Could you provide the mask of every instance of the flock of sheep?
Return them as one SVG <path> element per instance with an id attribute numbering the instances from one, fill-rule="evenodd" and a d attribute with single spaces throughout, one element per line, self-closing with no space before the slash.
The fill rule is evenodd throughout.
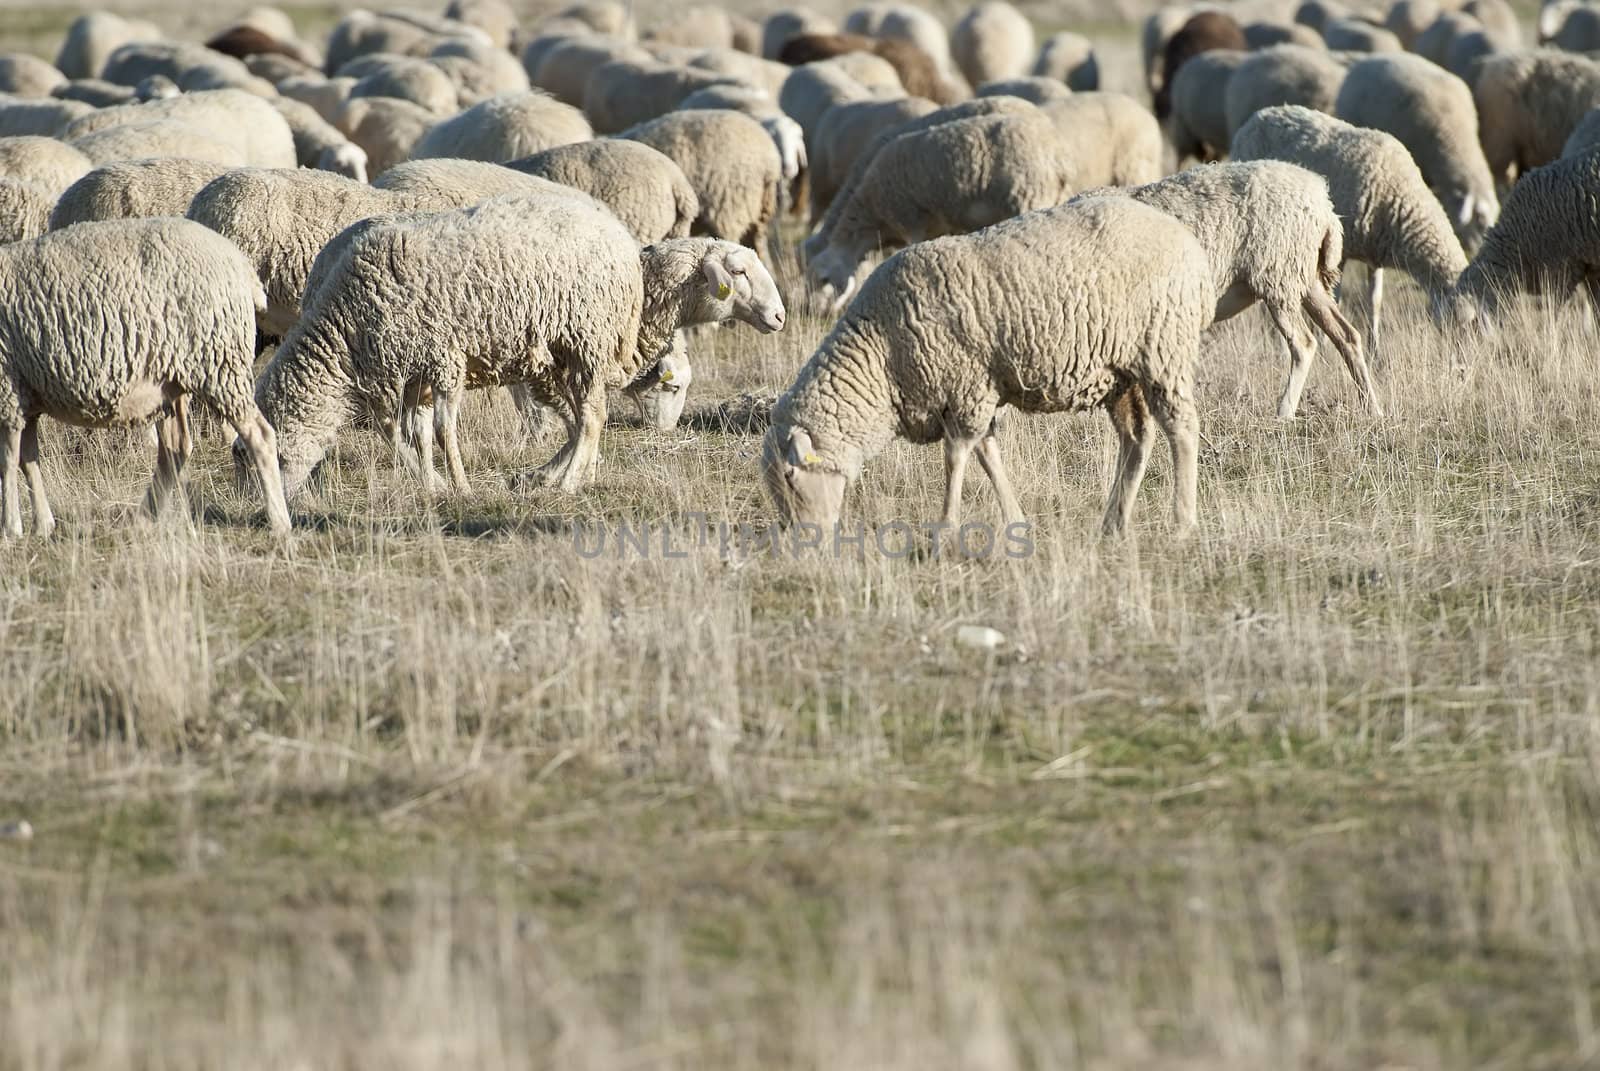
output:
<path id="1" fill-rule="evenodd" d="M 787 309 L 770 269 L 786 215 L 807 227 L 798 252 L 836 324 L 771 411 L 761 474 L 784 522 L 832 526 L 865 462 L 894 438 L 945 444 L 945 523 L 958 524 L 965 467 L 975 452 L 1008 522 L 1023 518 L 994 434 L 1001 413 L 1107 409 L 1121 448 L 1104 528 L 1126 525 L 1158 427 L 1172 445 L 1177 526 L 1196 521 L 1197 365 L 1205 328 L 1260 303 L 1290 351 L 1278 416 L 1294 417 L 1320 334 L 1330 340 L 1372 413 L 1382 413 L 1367 360 L 1378 351 L 1383 270 L 1400 270 L 1420 285 L 1439 330 L 1492 330 L 1503 304 L 1519 293 L 1600 296 L 1600 62 L 1572 50 L 1600 47 L 1600 8 L 1557 0 L 1540 13 L 1541 48 L 1525 48 L 1505 0 L 1403 0 L 1372 14 L 1306 0 L 1289 20 L 1245 19 L 1245 4 L 1165 7 L 1144 26 L 1144 76 L 1155 106 L 1099 89 L 1100 63 L 1086 38 L 1063 32 L 1038 42 L 1028 20 L 1003 0 L 982 0 L 950 28 L 913 5 L 869 2 L 839 24 L 799 7 L 754 20 L 712 6 L 691 8 L 642 38 L 618 0 L 586 0 L 524 29 L 503 0 L 453 0 L 443 14 L 351 11 L 318 47 L 274 9 L 257 9 L 201 44 L 167 41 L 153 26 L 98 12 L 75 21 L 54 65 L 23 54 L 0 54 L 0 444 L 5 535 L 22 535 L 21 477 L 41 535 L 54 527 L 39 467 L 40 416 L 92 427 L 153 425 L 158 464 L 146 505 L 159 510 L 190 453 L 189 398 L 198 398 L 236 428 L 235 462 L 256 475 L 275 531 L 345 424 L 370 423 L 431 489 L 436 443 L 453 489 L 467 490 L 457 428 L 465 391 L 506 385 L 529 424 L 559 419 L 567 441 L 522 483 L 578 490 L 593 472 L 610 389 L 622 389 L 653 427 L 674 427 L 693 377 L 688 327 L 739 322 L 764 333 L 783 330 Z M 1347 260 L 1369 266 L 1366 335 L 1339 309 L 1337 285 Z"/>

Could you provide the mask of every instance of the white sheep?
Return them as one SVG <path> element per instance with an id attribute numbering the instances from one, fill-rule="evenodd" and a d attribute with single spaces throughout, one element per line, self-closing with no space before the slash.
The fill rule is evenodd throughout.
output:
<path id="1" fill-rule="evenodd" d="M 1317 347 L 1307 321 L 1328 337 L 1343 358 L 1350 376 L 1375 416 L 1382 416 L 1358 333 L 1340 313 L 1334 295 L 1343 262 L 1343 227 L 1321 176 L 1284 162 L 1263 161 L 1219 164 L 1192 168 L 1155 183 L 1115 191 L 1177 218 L 1195 234 L 1211 259 L 1217 303 L 1214 322 L 1226 320 L 1261 302 L 1291 352 L 1289 375 L 1276 409 L 1279 419 L 1294 418 Z M 1108 193 L 1102 189 L 1080 195 L 1085 198 Z"/>
<path id="2" fill-rule="evenodd" d="M 0 176 L 30 183 L 53 198 L 57 197 L 68 187 L 90 171 L 93 165 L 85 155 L 69 145 L 52 138 L 32 136 L 26 137 L 0 138 Z"/>
<path id="3" fill-rule="evenodd" d="M 1426 181 L 1452 221 L 1465 249 L 1472 250 L 1498 215 L 1499 207 L 1493 180 L 1478 137 L 1478 120 L 1470 89 L 1460 79 L 1417 55 L 1378 55 L 1353 64 L 1335 103 L 1334 114 L 1351 124 L 1390 132 L 1410 151 Z"/>
<path id="4" fill-rule="evenodd" d="M 510 4 L 503 0 L 451 0 L 444 12 L 444 17 L 475 28 L 486 34 L 492 47 L 504 52 L 512 43 L 518 27 L 517 17 Z"/>
<path id="5" fill-rule="evenodd" d="M 1042 105 L 1073 96 L 1072 90 L 1061 81 L 1043 76 L 1026 76 L 985 83 L 974 90 L 977 97 L 998 96 L 1012 96 L 1036 105 Z"/>
<path id="6" fill-rule="evenodd" d="M 136 41 L 157 41 L 164 36 L 156 26 L 146 21 L 125 19 L 108 11 L 96 11 L 78 16 L 71 24 L 56 58 L 55 65 L 69 79 L 99 78 L 110 55 L 121 45 Z"/>
<path id="7" fill-rule="evenodd" d="M 190 450 L 185 410 L 189 394 L 210 406 L 235 428 L 262 481 L 271 529 L 286 532 L 290 522 L 277 470 L 275 433 L 253 403 L 251 385 L 255 312 L 262 300 L 261 289 L 244 258 L 227 241 L 185 220 L 163 219 L 88 223 L 0 249 L 0 481 L 3 485 L 5 536 L 22 535 L 19 476 L 28 480 L 36 533 L 47 536 L 55 526 L 39 465 L 38 422 L 43 415 L 89 427 L 146 425 L 159 418 L 157 465 L 145 505 L 155 513 L 178 480 Z M 94 301 L 83 301 L 83 289 L 93 285 Z"/>
<path id="8" fill-rule="evenodd" d="M 837 24 L 830 18 L 806 7 L 794 7 L 779 10 L 768 15 L 762 24 L 761 57 L 768 60 L 778 60 L 783 47 L 791 38 L 805 34 L 828 34 L 837 31 Z"/>
<path id="9" fill-rule="evenodd" d="M 945 235 L 969 232 L 1031 210 L 1059 204 L 1076 188 L 1077 158 L 1048 117 L 1033 108 L 1032 113 L 990 115 L 951 121 L 899 134 L 874 154 L 861 180 L 843 201 L 824 248 L 809 258 L 808 270 L 818 283 L 832 288 L 840 303 L 852 292 L 870 256 L 878 249 L 890 250 Z"/>
<path id="10" fill-rule="evenodd" d="M 26 98 L 44 98 L 52 96 L 52 91 L 67 82 L 66 76 L 46 61 L 25 53 L 0 53 L 0 92 Z"/>
<path id="11" fill-rule="evenodd" d="M 324 120 L 337 127 L 340 115 L 349 99 L 356 80 L 352 78 L 326 78 L 318 74 L 290 77 L 276 84 L 282 97 L 298 101 L 312 107 Z"/>
<path id="12" fill-rule="evenodd" d="M 636 29 L 631 12 L 633 4 L 625 4 L 619 0 L 581 0 L 553 14 L 556 20 L 581 22 L 589 27 L 594 33 L 613 37 L 623 41 L 632 41 L 636 36 Z"/>
<path id="13" fill-rule="evenodd" d="M 1405 50 L 1403 44 L 1395 34 L 1386 29 L 1357 18 L 1336 18 L 1327 23 L 1322 32 L 1323 42 L 1328 50 L 1369 53 L 1400 52 Z"/>
<path id="14" fill-rule="evenodd" d="M 1035 212 L 973 234 L 930 241 L 901 252 L 881 266 L 777 403 L 763 444 L 762 473 L 783 520 L 830 530 L 839 523 L 846 487 L 896 435 L 915 443 L 944 442 L 946 466 L 943 524 L 958 526 L 965 468 L 974 450 L 993 484 L 1008 525 L 1024 519 L 1004 468 L 994 424 L 1002 405 L 1030 413 L 1106 409 L 1119 436 L 1119 459 L 1104 525 L 1106 532 L 1122 530 L 1130 516 L 1157 424 L 1170 439 L 1174 460 L 1174 516 L 1180 531 L 1195 523 L 1199 426 L 1194 383 L 1199 337 L 1216 308 L 1209 260 L 1190 230 L 1168 215 L 1124 198 L 1102 198 Z"/>
<path id="15" fill-rule="evenodd" d="M 1564 143 L 1591 109 L 1600 106 L 1600 64 L 1591 58 L 1550 49 L 1498 54 L 1481 62 L 1473 93 L 1487 168 L 1502 188 L 1509 186 L 1517 174 L 1561 157 Z"/>
<path id="16" fill-rule="evenodd" d="M 1269 48 L 1249 55 L 1234 71 L 1227 83 L 1224 107 L 1230 138 L 1251 115 L 1264 108 L 1288 104 L 1295 104 L 1331 113 L 1347 73 L 1347 67 L 1340 59 L 1326 52 L 1292 45 Z"/>
<path id="17" fill-rule="evenodd" d="M 0 136 L 36 136 L 59 137 L 71 123 L 95 111 L 94 106 L 82 102 L 62 99 L 30 100 L 0 95 Z"/>
<path id="18" fill-rule="evenodd" d="M 415 145 L 437 122 L 437 116 L 413 102 L 384 97 L 350 98 L 340 110 L 334 122 L 335 127 L 366 154 L 369 176 L 377 176 L 409 158 Z"/>
<path id="19" fill-rule="evenodd" d="M 953 27 L 950 36 L 951 55 L 956 65 L 969 84 L 977 86 L 987 82 L 1019 77 L 1027 73 L 1036 56 L 1035 36 L 1031 22 L 1006 0 L 983 0 L 968 11 Z"/>
<path id="20" fill-rule="evenodd" d="M 1458 281 L 1458 293 L 1471 302 L 1485 327 L 1494 327 L 1504 303 L 1518 293 L 1547 294 L 1563 300 L 1579 289 L 1588 297 L 1596 319 L 1600 321 L 1600 228 L 1593 208 L 1600 198 L 1600 150 L 1592 149 L 1528 171 L 1510 190 L 1499 219 Z"/>
<path id="21" fill-rule="evenodd" d="M 810 167 L 809 209 L 812 220 L 820 220 L 846 181 L 857 160 L 875 144 L 884 132 L 939 110 L 935 104 L 922 98 L 909 97 L 890 100 L 869 99 L 842 103 L 828 110 L 819 121 L 813 143 L 808 155 Z"/>
<path id="22" fill-rule="evenodd" d="M 455 114 L 459 107 L 459 90 L 454 80 L 440 67 L 422 58 L 382 53 L 371 53 L 356 58 L 340 67 L 335 75 L 357 79 L 348 93 L 351 98 L 382 97 L 409 101 L 442 118 Z"/>
<path id="23" fill-rule="evenodd" d="M 72 139 L 70 144 L 97 165 L 114 162 L 164 157 L 182 157 L 203 160 L 232 167 L 246 166 L 247 160 L 237 147 L 217 140 L 209 129 L 203 129 L 173 120 L 157 120 L 149 122 L 120 124 Z"/>
<path id="24" fill-rule="evenodd" d="M 527 74 L 521 63 L 503 48 L 461 39 L 448 39 L 429 52 L 428 61 L 443 70 L 456 85 L 459 101 L 465 107 L 500 94 L 525 92 L 532 88 Z"/>
<path id="25" fill-rule="evenodd" d="M 1227 85 L 1236 70 L 1247 60 L 1249 53 L 1236 50 L 1216 49 L 1203 52 L 1187 60 L 1175 74 L 1170 97 L 1172 109 L 1166 123 L 1166 133 L 1176 152 L 1180 167 L 1190 158 L 1209 163 L 1228 154 L 1231 133 L 1226 110 Z"/>
<path id="26" fill-rule="evenodd" d="M 1367 353 L 1377 358 L 1384 269 L 1400 270 L 1411 276 L 1427 295 L 1429 316 L 1440 326 L 1462 325 L 1470 316 L 1452 291 L 1468 260 L 1440 203 L 1428 188 L 1415 161 L 1399 140 L 1386 132 L 1355 126 L 1325 114 L 1294 105 L 1259 111 L 1236 135 L 1233 146 L 1235 160 L 1277 159 L 1297 165 L 1325 178 L 1335 210 L 1344 224 L 1343 256 L 1369 266 Z"/>
<path id="27" fill-rule="evenodd" d="M 576 107 L 582 107 L 589 78 L 601 67 L 614 61 L 649 62 L 653 58 L 644 49 L 630 43 L 589 33 L 581 36 L 558 35 L 545 39 L 537 39 L 529 45 L 523 56 L 523 63 L 533 87 L 545 90 L 563 102 Z"/>
<path id="28" fill-rule="evenodd" d="M 741 113 L 729 111 L 675 111 L 620 133 L 620 137 L 647 145 L 673 160 L 688 179 L 701 205 L 694 232 L 713 235 L 765 253 L 768 228 L 776 213 L 784 175 L 783 161 L 772 138 L 760 123 Z"/>
<path id="29" fill-rule="evenodd" d="M 1099 90 L 1100 77 L 1098 60 L 1090 40 L 1080 34 L 1062 31 L 1045 38 L 1030 71 L 1033 76 L 1051 78 L 1061 82 L 1076 92 Z"/>
<path id="30" fill-rule="evenodd" d="M 50 230 L 56 230 L 79 223 L 103 220 L 185 215 L 196 194 L 207 184 L 231 168 L 224 165 L 178 157 L 162 157 L 106 164 L 95 168 L 67 188 L 56 202 L 50 214 Z"/>
<path id="31" fill-rule="evenodd" d="M 1480 21 L 1471 15 L 1461 11 L 1444 11 L 1415 39 L 1410 51 L 1440 66 L 1446 66 L 1449 54 L 1455 40 L 1459 37 L 1469 33 L 1482 31 L 1484 27 Z"/>
<path id="32" fill-rule="evenodd" d="M 365 223 L 354 237 L 331 245 L 318 271 L 323 281 L 308 297 L 307 314 L 279 349 L 258 384 L 257 399 L 278 430 L 285 488 L 293 495 L 353 410 L 367 409 L 404 458 L 404 438 L 418 421 L 403 412 L 410 388 L 415 409 L 426 389 L 453 485 L 467 489 L 457 434 L 457 414 L 466 389 L 526 383 L 535 397 L 570 419 L 568 442 L 532 480 L 574 492 L 589 478 L 606 409 L 605 388 L 630 381 L 668 348 L 673 332 L 687 324 L 742 319 L 766 332 L 782 329 L 785 313 L 769 276 L 749 251 L 711 239 L 676 239 L 641 250 L 613 215 L 591 201 L 514 194 L 459 211 Z M 431 478 L 431 435 L 414 433 L 424 478 Z"/>
<path id="33" fill-rule="evenodd" d="M 170 120 L 200 130 L 211 139 L 236 149 L 248 166 L 269 167 L 297 167 L 294 137 L 288 124 L 269 101 L 235 88 L 182 94 L 175 97 L 98 110 L 70 123 L 61 136 L 72 141 L 117 126 Z"/>
<path id="34" fill-rule="evenodd" d="M 1164 142 L 1160 125 L 1147 108 L 1122 93 L 1096 91 L 1080 93 L 1041 106 L 1039 110 L 1053 122 L 1062 140 L 1070 147 L 1075 161 L 1074 188 L 1101 185 L 1135 185 L 1154 181 L 1163 174 Z"/>
<path id="35" fill-rule="evenodd" d="M 917 47 L 933 60 L 937 69 L 948 79 L 960 79 L 960 73 L 957 69 L 950 51 L 949 35 L 939 18 L 923 8 L 905 3 L 890 3 L 884 8 L 881 21 L 869 35 L 878 39 L 902 41 Z"/>
<path id="36" fill-rule="evenodd" d="M 397 11 L 375 13 L 356 9 L 348 13 L 331 31 L 327 42 L 324 69 L 330 76 L 351 60 L 366 54 L 382 52 L 404 55 L 423 56 L 442 41 L 456 36 L 491 43 L 488 34 L 462 22 Z"/>
<path id="37" fill-rule="evenodd" d="M 583 112 L 598 134 L 613 134 L 663 115 L 696 90 L 731 80 L 728 76 L 709 71 L 660 63 L 653 60 L 645 62 L 613 61 L 598 67 L 587 81 L 583 101 Z"/>
<path id="38" fill-rule="evenodd" d="M 111 53 L 98 76 L 114 83 L 136 86 L 146 79 L 157 75 L 166 77 L 187 93 L 209 90 L 234 89 L 260 97 L 275 96 L 274 86 L 253 75 L 242 61 L 196 44 L 165 41 L 140 41 L 121 45 Z"/>
<path id="39" fill-rule="evenodd" d="M 411 151 L 412 160 L 443 157 L 498 162 L 518 159 L 550 148 L 590 140 L 594 134 L 582 113 L 541 91 L 529 90 L 490 98 L 434 126 L 418 140 Z"/>
<path id="40" fill-rule="evenodd" d="M 642 245 L 666 238 L 686 237 L 700 213 L 699 199 L 686 176 L 673 160 L 645 144 L 625 139 L 601 139 L 556 147 L 508 164 L 511 169 L 578 189 L 607 205 Z"/>
<path id="41" fill-rule="evenodd" d="M 330 171 L 363 182 L 367 180 L 367 153 L 330 123 L 324 120 L 311 106 L 287 97 L 272 98 L 270 103 L 289 126 L 300 166 Z"/>
<path id="42" fill-rule="evenodd" d="M 51 95 L 54 99 L 78 101 L 89 104 L 97 108 L 132 103 L 138 99 L 135 89 L 98 79 L 79 79 L 63 83 L 52 90 Z"/>
<path id="43" fill-rule="evenodd" d="M 1389 7 L 1384 17 L 1384 27 L 1396 36 L 1404 49 L 1411 50 L 1415 42 L 1433 23 L 1441 12 L 1439 0 L 1396 0 Z"/>
<path id="44" fill-rule="evenodd" d="M 12 243 L 39 236 L 46 232 L 53 199 L 48 192 L 27 181 L 0 176 L 0 245 Z"/>

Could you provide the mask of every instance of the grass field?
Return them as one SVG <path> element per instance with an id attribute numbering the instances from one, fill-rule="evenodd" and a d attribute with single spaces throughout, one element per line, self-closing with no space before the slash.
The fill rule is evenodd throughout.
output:
<path id="1" fill-rule="evenodd" d="M 1393 313 L 1378 375 L 1387 417 L 1366 416 L 1335 358 L 1323 353 L 1298 421 L 1271 418 L 1285 363 L 1258 313 L 1213 329 L 1202 352 L 1201 529 L 1188 541 L 1169 535 L 1167 456 L 1158 457 L 1126 540 L 1096 536 L 1114 451 L 1102 416 L 1013 418 L 1003 437 L 1036 552 L 1023 560 L 737 554 L 693 542 L 694 513 L 760 530 L 773 521 L 755 470 L 758 436 L 718 425 L 718 406 L 782 389 L 827 328 L 793 302 L 784 334 L 719 329 L 696 338 L 695 420 L 669 436 L 614 422 L 597 483 L 579 495 L 509 492 L 503 475 L 542 460 L 555 443 L 523 443 L 505 397 L 474 396 L 465 428 L 472 496 L 428 505 L 370 434 L 347 432 L 327 480 L 281 545 L 232 482 L 225 438 L 209 427 L 190 466 L 190 511 L 137 519 L 152 460 L 139 436 L 45 427 L 45 468 L 62 528 L 52 540 L 0 543 L 0 822 L 30 821 L 32 840 L 0 840 L 0 1068 L 791 1068 L 1572 1069 L 1600 1062 L 1600 377 L 1587 310 L 1532 305 L 1495 341 L 1448 342 L 1432 332 L 1408 283 L 1391 286 Z M 897 444 L 871 464 L 846 508 L 867 525 L 932 518 L 943 486 L 939 451 Z M 597 529 L 642 523 L 675 533 L 674 552 L 585 554 Z M 991 653 L 957 645 L 960 625 L 992 626 L 1008 639 Z M 998 518 L 982 477 L 968 480 L 971 517 Z"/>

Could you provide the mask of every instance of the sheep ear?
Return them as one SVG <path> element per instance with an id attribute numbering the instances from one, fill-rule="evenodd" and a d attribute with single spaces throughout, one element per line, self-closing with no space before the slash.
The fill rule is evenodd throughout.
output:
<path id="1" fill-rule="evenodd" d="M 790 430 L 786 447 L 786 461 L 792 466 L 798 467 L 816 463 L 818 458 L 814 451 L 812 442 L 808 433 L 802 428 L 794 428 Z"/>
<path id="2" fill-rule="evenodd" d="M 1475 204 L 1475 195 L 1469 192 L 1464 198 L 1459 213 L 1458 222 L 1464 225 L 1472 219 L 1473 211 Z"/>
<path id="3" fill-rule="evenodd" d="M 733 279 L 723 263 L 723 254 L 721 250 L 713 248 L 702 261 L 702 272 L 712 292 L 719 300 L 728 298 L 732 292 Z"/>

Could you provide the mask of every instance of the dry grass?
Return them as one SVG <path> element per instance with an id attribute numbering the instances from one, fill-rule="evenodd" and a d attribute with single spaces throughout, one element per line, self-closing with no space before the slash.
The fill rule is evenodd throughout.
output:
<path id="1" fill-rule="evenodd" d="M 46 427 L 46 469 L 63 525 L 55 539 L 0 545 L 0 819 L 28 817 L 35 840 L 0 843 L 0 1067 L 965 1068 L 1574 1068 L 1597 1060 L 1600 861 L 1600 377 L 1582 310 L 1528 310 L 1500 342 L 1452 349 L 1426 327 L 1415 292 L 1395 286 L 1393 330 L 1380 375 L 1388 419 L 1366 418 L 1336 362 L 1323 356 L 1300 421 L 1270 419 L 1283 364 L 1255 314 L 1213 331 L 1204 351 L 1202 530 L 1186 543 L 1167 536 L 1165 456 L 1149 478 L 1130 540 L 1105 545 L 1093 537 L 1113 454 L 1102 417 L 1015 418 L 1004 442 L 1038 551 L 1021 562 L 725 555 L 712 543 L 677 558 L 578 554 L 573 525 L 654 522 L 690 541 L 690 512 L 759 526 L 771 519 L 754 471 L 758 438 L 702 421 L 672 437 L 612 426 L 599 482 L 580 496 L 510 494 L 502 477 L 553 448 L 520 443 L 505 399 L 474 398 L 467 430 L 474 495 L 428 508 L 368 435 L 347 434 L 326 485 L 285 547 L 260 528 L 256 503 L 235 493 L 221 435 L 207 435 L 191 469 L 192 516 L 132 519 L 151 464 L 137 438 Z M 825 330 L 798 313 L 782 336 L 716 330 L 696 342 L 699 405 L 780 390 Z M 938 510 L 938 452 L 899 444 L 872 463 L 848 507 L 862 522 L 917 521 Z M 1012 642 L 992 655 L 955 646 L 959 624 L 998 627 Z M 982 478 L 969 482 L 973 517 L 996 515 Z"/>

